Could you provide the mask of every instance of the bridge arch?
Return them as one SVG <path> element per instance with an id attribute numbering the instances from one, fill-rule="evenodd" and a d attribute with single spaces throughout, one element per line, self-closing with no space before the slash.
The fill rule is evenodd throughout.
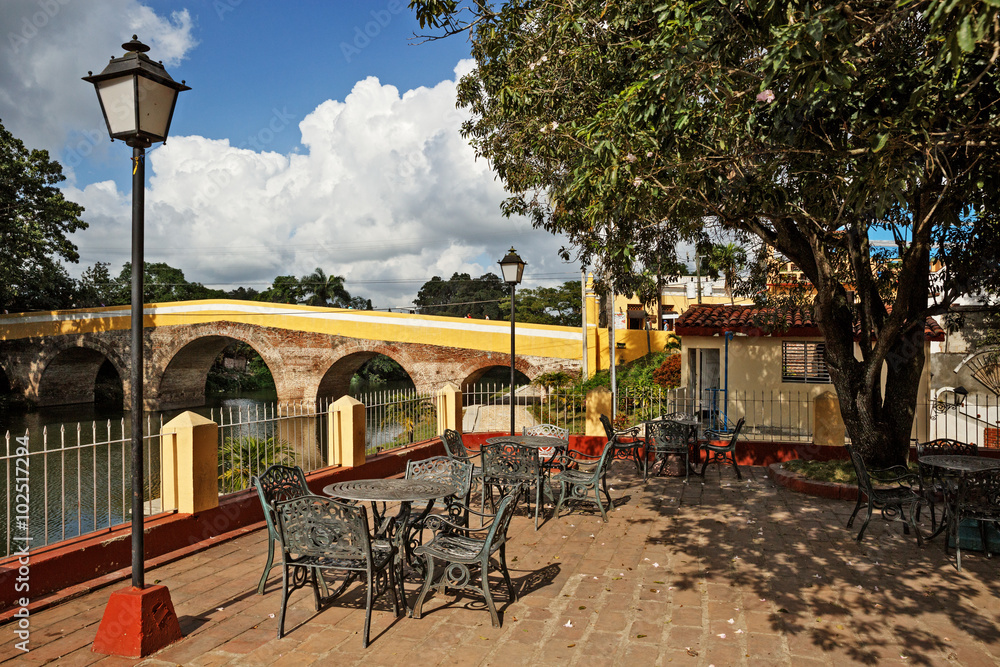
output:
<path id="1" fill-rule="evenodd" d="M 148 385 L 152 390 L 144 399 L 146 409 L 167 410 L 203 406 L 206 400 L 205 387 L 209 371 L 219 355 L 234 340 L 246 344 L 259 354 L 270 371 L 275 383 L 279 401 L 290 393 L 285 383 L 285 367 L 280 353 L 258 326 L 229 323 L 177 327 L 176 336 L 170 337 L 168 345 L 158 345 L 147 368 L 159 373 Z"/>
<path id="2" fill-rule="evenodd" d="M 348 394 L 352 377 L 365 362 L 380 354 L 388 357 L 401 366 L 410 377 L 418 391 L 426 391 L 427 387 L 421 387 L 411 371 L 415 361 L 408 352 L 394 345 L 371 340 L 357 340 L 340 346 L 326 359 L 321 364 L 322 373 L 318 375 L 316 386 L 306 390 L 307 394 L 314 396 L 317 400 L 328 397 L 334 400 Z"/>
<path id="3" fill-rule="evenodd" d="M 125 358 L 120 349 L 97 337 L 88 335 L 67 337 L 44 349 L 38 360 L 31 364 L 25 397 L 40 406 L 63 405 L 94 402 L 98 373 L 105 362 L 111 363 L 123 385 L 123 395 L 127 398 L 130 392 L 125 379 L 129 377 L 130 363 Z"/>
<path id="4" fill-rule="evenodd" d="M 460 388 L 477 383 L 487 372 L 495 368 L 510 368 L 510 360 L 508 356 L 504 361 L 496 359 L 473 359 L 459 368 Z M 530 382 L 544 371 L 527 359 L 515 356 L 514 369 L 524 375 Z"/>

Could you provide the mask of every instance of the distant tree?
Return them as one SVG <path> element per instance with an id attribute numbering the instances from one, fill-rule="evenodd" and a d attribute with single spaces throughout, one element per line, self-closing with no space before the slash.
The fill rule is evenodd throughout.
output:
<path id="1" fill-rule="evenodd" d="M 208 288 L 200 283 L 186 281 L 182 270 L 172 267 L 165 263 L 144 263 L 144 303 L 158 303 L 201 299 L 226 298 L 225 291 Z M 131 303 L 131 263 L 127 261 L 117 279 L 120 284 L 127 286 L 128 297 L 126 303 Z"/>
<path id="2" fill-rule="evenodd" d="M 463 317 L 470 315 L 475 318 L 504 319 L 499 303 L 508 293 L 507 287 L 497 275 L 489 273 L 474 279 L 468 273 L 455 273 L 447 282 L 436 275 L 422 286 L 413 302 L 421 314 Z"/>
<path id="3" fill-rule="evenodd" d="M 0 124 L 0 309 L 13 312 L 41 308 L 63 307 L 71 302 L 72 282 L 58 261 L 78 262 L 77 247 L 67 239 L 67 235 L 88 226 L 80 217 L 84 210 L 82 206 L 66 200 L 55 185 L 64 180 L 60 164 L 50 160 L 48 152 L 43 150 L 29 150 Z"/>
<path id="4" fill-rule="evenodd" d="M 242 286 L 228 292 L 228 298 L 238 300 L 256 300 L 260 293 L 256 290 L 252 288 L 246 288 Z"/>
<path id="5" fill-rule="evenodd" d="M 373 310 L 373 306 L 371 300 L 360 296 L 351 297 L 348 307 L 357 310 Z"/>
<path id="6" fill-rule="evenodd" d="M 272 285 L 257 296 L 257 300 L 278 303 L 298 304 L 304 299 L 304 293 L 299 281 L 295 276 L 289 275 L 278 276 L 273 280 Z"/>
<path id="7" fill-rule="evenodd" d="M 708 256 L 708 266 L 711 272 L 723 277 L 725 281 L 725 290 L 732 303 L 734 303 L 734 292 L 740 270 L 747 265 L 747 252 L 740 246 L 733 243 L 722 244 L 713 245 Z"/>
<path id="8" fill-rule="evenodd" d="M 517 290 L 515 300 L 516 321 L 523 322 L 569 326 L 580 326 L 582 320 L 581 313 L 581 281 L 569 281 L 556 288 L 544 287 L 521 289 Z M 509 291 L 507 297 L 500 303 L 500 309 L 505 315 L 504 319 L 509 319 Z"/>
<path id="9" fill-rule="evenodd" d="M 343 276 L 327 275 L 322 269 L 317 267 L 312 273 L 302 278 L 300 284 L 306 305 L 327 307 L 328 306 L 345 308 L 351 305 L 351 296 L 344 287 L 344 280 Z"/>
<path id="10" fill-rule="evenodd" d="M 75 305 L 80 308 L 123 305 L 130 303 L 130 293 L 129 282 L 122 282 L 120 278 L 112 278 L 109 269 L 110 264 L 105 262 L 98 262 L 85 270 L 76 284 L 76 298 Z"/>

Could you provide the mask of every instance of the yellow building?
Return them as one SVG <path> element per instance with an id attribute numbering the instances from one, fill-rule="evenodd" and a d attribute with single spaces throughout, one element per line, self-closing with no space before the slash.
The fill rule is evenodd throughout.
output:
<path id="1" fill-rule="evenodd" d="M 713 280 L 691 276 L 683 276 L 678 279 L 664 284 L 661 288 L 659 308 L 657 303 L 641 304 L 636 295 L 615 295 L 614 308 L 617 329 L 645 329 L 648 323 L 650 329 L 668 331 L 673 331 L 677 319 L 691 306 L 697 304 L 750 304 L 753 300 L 742 298 L 735 298 L 726 292 L 725 280 Z"/>

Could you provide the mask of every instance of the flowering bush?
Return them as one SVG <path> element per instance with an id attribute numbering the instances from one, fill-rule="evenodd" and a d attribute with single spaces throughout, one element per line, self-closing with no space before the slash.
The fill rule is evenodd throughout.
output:
<path id="1" fill-rule="evenodd" d="M 680 386 L 681 376 L 681 355 L 674 354 L 667 357 L 657 369 L 653 371 L 653 379 L 656 384 L 662 387 L 669 388 L 674 388 Z"/>

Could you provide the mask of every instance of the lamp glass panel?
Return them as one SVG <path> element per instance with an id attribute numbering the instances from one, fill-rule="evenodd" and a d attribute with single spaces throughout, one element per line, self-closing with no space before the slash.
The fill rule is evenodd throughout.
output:
<path id="1" fill-rule="evenodd" d="M 140 130 L 161 140 L 165 138 L 169 127 L 171 111 L 177 91 L 167 86 L 143 77 L 139 77 L 138 82 L 140 113 L 139 111 Z"/>
<path id="2" fill-rule="evenodd" d="M 133 80 L 132 76 L 125 76 L 118 78 L 104 81 L 97 83 L 97 89 L 105 112 L 110 134 L 114 136 L 136 132 L 135 121 L 135 105 Z"/>

